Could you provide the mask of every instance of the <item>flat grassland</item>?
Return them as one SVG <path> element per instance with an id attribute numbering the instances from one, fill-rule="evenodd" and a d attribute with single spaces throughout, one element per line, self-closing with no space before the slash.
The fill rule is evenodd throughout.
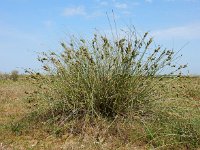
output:
<path id="1" fill-rule="evenodd" d="M 80 131 L 83 127 L 75 128 L 68 126 L 69 129 L 76 130 L 78 134 L 72 134 L 75 132 L 61 132 L 60 126 L 52 126 L 47 123 L 49 122 L 37 122 L 24 126 L 19 123 L 18 122 L 31 112 L 37 104 L 34 101 L 27 98 L 27 93 L 34 92 L 34 87 L 24 79 L 15 82 L 10 80 L 0 81 L 0 149 L 10 150 L 13 149 L 53 149 L 57 150 L 62 149 L 125 149 L 181 149 L 198 149 L 200 146 L 199 140 L 200 134 L 200 77 L 184 77 L 177 81 L 172 82 L 165 79 L 157 92 L 157 96 L 164 95 L 165 99 L 160 99 L 156 101 L 153 109 L 158 115 L 157 119 L 151 119 L 144 121 L 135 121 L 131 122 L 123 121 L 123 119 L 116 119 L 110 122 L 105 120 L 97 121 L 96 125 L 85 127 L 84 131 Z"/>

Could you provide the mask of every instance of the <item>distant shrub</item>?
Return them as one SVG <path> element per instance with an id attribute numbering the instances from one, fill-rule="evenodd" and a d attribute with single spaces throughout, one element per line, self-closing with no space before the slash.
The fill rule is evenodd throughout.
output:
<path id="1" fill-rule="evenodd" d="M 14 81 L 17 81 L 19 77 L 19 72 L 17 70 L 13 70 L 10 75 L 10 79 Z"/>
<path id="2" fill-rule="evenodd" d="M 68 44 L 60 43 L 64 50 L 61 54 L 56 54 L 55 52 L 45 53 L 38 60 L 43 63 L 43 69 L 46 73 L 46 75 L 42 76 L 38 73 L 32 73 L 32 77 L 35 83 L 43 90 L 39 90 L 40 98 L 46 101 L 45 107 L 50 109 L 53 116 L 69 113 L 75 115 L 83 115 L 113 117 L 117 115 L 126 115 L 130 113 L 145 113 L 153 100 L 154 90 L 159 81 L 163 76 L 160 75 L 164 69 L 165 72 L 168 67 L 172 68 L 167 75 L 173 75 L 173 74 L 186 66 L 177 66 L 173 65 L 174 51 L 165 49 L 160 46 L 154 46 L 153 39 L 148 37 L 148 33 L 146 33 L 141 37 L 137 35 L 135 31 L 130 30 L 126 32 L 124 31 L 121 36 L 115 36 L 118 38 L 109 39 L 106 35 L 96 34 L 90 42 L 83 39 L 76 40 L 72 39 Z"/>
<path id="3" fill-rule="evenodd" d="M 0 72 L 0 80 L 8 80 L 9 78 L 9 74 Z"/>

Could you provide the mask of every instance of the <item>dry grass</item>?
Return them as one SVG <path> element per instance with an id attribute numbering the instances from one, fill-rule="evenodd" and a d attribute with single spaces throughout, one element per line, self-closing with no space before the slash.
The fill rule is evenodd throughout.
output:
<path id="1" fill-rule="evenodd" d="M 27 96 L 25 93 L 34 91 L 32 86 L 25 81 L 21 81 L 15 82 L 11 81 L 7 81 L 0 83 L 0 93 L 1 91 L 0 100 L 1 104 L 0 109 L 0 132 L 1 130 L 0 139 L 0 149 L 6 150 L 15 149 L 57 149 L 55 150 L 64 149 L 111 149 L 115 147 L 122 147 L 132 149 L 134 145 L 125 144 L 127 145 L 120 145 L 120 142 L 118 138 L 108 137 L 107 142 L 100 143 L 104 141 L 97 142 L 96 137 L 99 131 L 95 128 L 87 127 L 88 132 L 84 135 L 79 136 L 71 134 L 65 134 L 60 137 L 56 137 L 56 136 L 49 133 L 43 127 L 37 126 L 30 131 L 26 131 L 22 133 L 17 131 L 17 128 L 15 133 L 10 130 L 10 125 L 17 120 L 19 120 L 25 116 L 31 111 L 30 103 L 26 101 Z M 106 124 L 101 125 L 106 127 Z M 138 146 L 134 146 L 135 148 Z"/>
<path id="2" fill-rule="evenodd" d="M 0 104 L 1 102 L 0 109 L 1 109 L 0 114 L 1 118 L 0 119 L 0 123 L 5 123 L 9 122 L 12 117 L 14 118 L 19 117 L 23 117 L 21 116 L 29 111 L 26 108 L 25 110 L 24 104 L 22 100 L 22 99 L 25 95 L 24 91 L 30 87 L 26 84 L 22 82 L 18 82 L 14 83 L 11 81 L 4 81 L 6 82 L 0 83 L 0 94 L 1 92 L 0 99 Z"/>
<path id="3" fill-rule="evenodd" d="M 34 88 L 28 82 L 20 80 L 16 82 L 8 81 L 0 83 L 0 100 L 1 104 L 0 109 L 0 149 L 10 150 L 13 149 L 50 149 L 54 150 L 65 149 L 71 149 L 75 150 L 82 149 L 86 149 L 90 150 L 97 149 L 97 150 L 104 149 L 120 149 L 124 150 L 145 149 L 149 149 L 155 147 L 158 149 L 187 149 L 187 147 L 184 143 L 175 145 L 172 141 L 175 141 L 174 136 L 171 137 L 172 143 L 164 146 L 157 141 L 161 142 L 160 139 L 166 140 L 170 140 L 170 139 L 165 139 L 160 133 L 168 132 L 167 128 L 171 125 L 165 121 L 167 118 L 171 119 L 171 123 L 177 125 L 172 119 L 176 119 L 183 120 L 181 128 L 182 130 L 185 125 L 184 131 L 193 134 L 200 133 L 199 127 L 200 119 L 199 115 L 200 97 L 200 78 L 187 78 L 171 83 L 169 79 L 164 79 L 162 89 L 158 92 L 157 96 L 164 94 L 166 98 L 156 102 L 154 110 L 157 114 L 163 114 L 168 116 L 165 118 L 163 115 L 159 116 L 160 121 L 151 120 L 149 121 L 145 120 L 147 124 L 144 127 L 140 122 L 140 118 L 136 118 L 133 120 L 128 121 L 122 118 L 117 118 L 111 122 L 104 119 L 95 120 L 90 124 L 82 124 L 81 120 L 76 120 L 78 125 L 75 127 L 70 126 L 70 123 L 65 124 L 66 131 L 59 135 L 60 128 L 55 126 L 51 128 L 48 124 L 39 123 L 31 124 L 31 127 L 23 126 L 16 126 L 16 124 L 10 124 L 25 117 L 34 107 L 34 102 L 28 102 L 26 99 L 27 95 L 24 92 L 33 92 Z M 188 121 L 191 121 L 193 129 L 187 128 Z M 187 142 L 197 142 L 190 139 L 183 139 Z M 170 136 L 170 132 L 165 135 L 166 136 Z M 152 130 L 149 133 L 146 129 Z M 194 149 L 196 149 L 200 146 L 197 145 Z M 151 132 L 153 136 L 149 136 Z"/>

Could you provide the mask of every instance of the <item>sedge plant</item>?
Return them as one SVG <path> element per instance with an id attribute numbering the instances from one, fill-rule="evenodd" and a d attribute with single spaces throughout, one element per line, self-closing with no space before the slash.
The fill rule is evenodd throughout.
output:
<path id="1" fill-rule="evenodd" d="M 171 76 L 187 66 L 175 66 L 173 63 L 176 55 L 173 50 L 163 49 L 160 45 L 156 46 L 153 42 L 153 38 L 149 37 L 148 32 L 141 36 L 134 30 L 128 30 L 121 35 L 113 38 L 99 33 L 94 35 L 91 40 L 79 39 L 72 38 L 70 42 L 66 43 L 62 42 L 61 45 L 63 49 L 62 53 L 49 52 L 43 53 L 38 59 L 43 65 L 44 73 L 37 73 L 31 72 L 31 77 L 39 88 L 37 95 L 44 103 L 39 102 L 39 108 L 43 108 L 54 117 L 58 115 L 65 116 L 77 116 L 81 117 L 88 116 L 91 118 L 101 116 L 108 118 L 112 118 L 116 116 L 126 116 L 129 114 L 144 114 L 148 111 L 152 101 L 154 100 L 154 90 L 160 79 L 161 79 L 167 75 Z M 166 68 L 170 68 L 170 72 L 164 75 Z"/>

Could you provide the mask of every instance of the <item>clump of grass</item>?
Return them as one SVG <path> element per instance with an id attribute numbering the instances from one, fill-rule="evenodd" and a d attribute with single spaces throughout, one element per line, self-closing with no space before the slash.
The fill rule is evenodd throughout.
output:
<path id="1" fill-rule="evenodd" d="M 165 49 L 160 46 L 153 46 L 153 38 L 149 37 L 147 32 L 141 37 L 132 30 L 127 31 L 129 32 L 124 32 L 122 36 L 117 36 L 118 38 L 109 39 L 106 35 L 94 34 L 94 36 L 89 42 L 84 39 L 72 39 L 68 44 L 60 43 L 64 51 L 60 54 L 53 52 L 45 53 L 37 59 L 43 63 L 43 69 L 46 73 L 42 75 L 39 73 L 31 73 L 34 81 L 40 87 L 40 98 L 44 100 L 45 109 L 48 108 L 53 116 L 60 114 L 68 114 L 94 117 L 101 116 L 111 118 L 117 116 L 124 116 L 135 113 L 145 114 L 149 109 L 151 103 L 154 99 L 154 88 L 163 76 L 160 76 L 163 70 L 169 67 L 171 71 L 167 75 L 171 76 L 172 74 L 187 66 L 175 66 L 173 63 L 174 55 L 174 51 Z"/>
<path id="2" fill-rule="evenodd" d="M 10 79 L 14 81 L 17 81 L 19 77 L 19 72 L 17 70 L 13 70 L 10 75 Z"/>
<path id="3" fill-rule="evenodd" d="M 96 119 L 105 119 L 109 122 L 110 120 L 112 125 L 108 127 L 109 133 L 118 136 L 122 139 L 126 139 L 130 142 L 133 139 L 138 141 L 138 139 L 144 142 L 154 148 L 159 147 L 172 147 L 186 143 L 186 146 L 191 145 L 195 147 L 199 144 L 199 133 L 193 125 L 190 126 L 189 119 L 187 124 L 184 123 L 184 119 L 180 118 L 177 119 L 170 115 L 171 112 L 164 108 L 159 107 L 166 101 L 161 102 L 164 97 L 176 95 L 175 89 L 168 87 L 163 88 L 167 82 L 173 82 L 174 79 L 179 84 L 178 77 L 181 76 L 180 72 L 186 65 L 177 66 L 174 62 L 177 58 L 176 53 L 172 50 L 165 49 L 158 45 L 153 44 L 153 40 L 147 32 L 142 36 L 138 35 L 135 31 L 130 30 L 122 32 L 124 33 L 111 39 L 107 35 L 95 34 L 91 40 L 79 39 L 72 38 L 70 42 L 61 44 L 64 52 L 58 53 L 51 51 L 47 53 L 43 53 L 38 59 L 43 65 L 43 73 L 38 73 L 33 71 L 29 71 L 32 83 L 36 85 L 38 90 L 30 94 L 36 109 L 28 119 L 37 120 L 42 119 L 47 127 L 50 123 L 52 133 L 60 137 L 64 132 L 68 131 L 74 134 L 80 134 L 85 128 L 87 121 L 92 126 Z M 119 118 L 125 122 L 129 121 L 132 123 L 115 122 Z M 127 126 L 130 130 L 130 133 L 124 133 Z M 163 89 L 172 94 L 163 94 Z M 122 126 L 118 127 L 119 123 Z M 192 134 L 189 134 L 190 130 Z"/>

